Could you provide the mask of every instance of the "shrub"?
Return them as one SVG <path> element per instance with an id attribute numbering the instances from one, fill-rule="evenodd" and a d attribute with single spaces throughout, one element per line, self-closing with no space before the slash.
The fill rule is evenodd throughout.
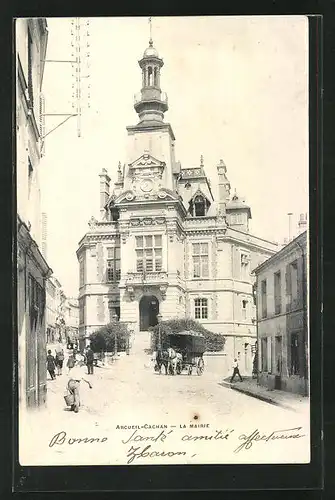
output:
<path id="1" fill-rule="evenodd" d="M 184 319 L 174 318 L 160 323 L 161 338 L 162 344 L 166 343 L 168 334 L 171 333 L 176 333 L 187 330 L 192 330 L 204 334 L 206 346 L 206 351 L 221 351 L 224 349 L 225 341 L 225 337 L 220 334 L 215 333 L 208 330 L 198 321 L 191 319 Z M 158 325 L 148 328 L 151 332 L 151 344 L 152 350 L 156 350 L 158 343 L 159 328 Z"/>
<path id="2" fill-rule="evenodd" d="M 126 351 L 130 334 L 127 323 L 121 322 L 114 322 L 100 328 L 94 332 L 90 336 L 90 341 L 92 348 L 93 352 L 99 352 L 103 351 L 108 352 L 115 352 L 115 332 L 117 339 L 117 351 Z"/>

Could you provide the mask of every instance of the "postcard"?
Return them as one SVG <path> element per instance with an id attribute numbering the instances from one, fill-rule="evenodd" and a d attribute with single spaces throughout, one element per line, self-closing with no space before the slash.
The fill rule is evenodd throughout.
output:
<path id="1" fill-rule="evenodd" d="M 23 465 L 301 464 L 310 462 L 309 289 L 309 238 L 308 19 L 304 16 L 208 16 L 204 17 L 165 17 L 19 18 L 15 21 L 17 229 L 17 306 L 19 426 L 19 463 Z"/>

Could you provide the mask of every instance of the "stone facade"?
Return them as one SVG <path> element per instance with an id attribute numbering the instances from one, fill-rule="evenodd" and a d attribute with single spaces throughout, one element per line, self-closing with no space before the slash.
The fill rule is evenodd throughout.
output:
<path id="1" fill-rule="evenodd" d="M 18 341 L 19 403 L 23 407 L 34 407 L 43 404 L 46 399 L 46 344 L 45 327 L 46 281 L 52 271 L 41 253 L 42 231 L 40 201 L 39 168 L 41 156 L 40 113 L 40 101 L 42 80 L 47 43 L 47 30 L 45 18 L 27 19 L 22 18 L 15 21 L 16 43 L 16 168 L 17 182 L 17 295 Z"/>
<path id="2" fill-rule="evenodd" d="M 127 127 L 128 135 L 127 163 L 122 167 L 119 162 L 116 183 L 111 191 L 109 173 L 103 168 L 100 177 L 100 220 L 90 219 L 89 230 L 80 241 L 77 253 L 80 270 L 79 304 L 80 310 L 79 332 L 82 339 L 87 338 L 91 332 L 110 321 L 115 314 L 123 321 L 128 322 L 135 332 L 145 331 L 157 322 L 157 314 L 161 313 L 163 319 L 192 317 L 198 319 L 205 327 L 226 337 L 226 350 L 230 357 L 239 356 L 242 372 L 252 372 L 252 354 L 256 340 L 255 311 L 251 270 L 276 252 L 276 244 L 249 234 L 250 209 L 236 194 L 231 197 L 227 169 L 222 160 L 217 164 L 219 199 L 215 200 L 206 174 L 202 156 L 198 166 L 183 168 L 175 158 L 175 138 L 171 125 L 163 121 L 168 99 L 160 90 L 160 70 L 164 63 L 151 43 L 140 62 L 143 86 L 140 95 L 134 102 L 140 120 L 137 125 Z"/>
<path id="3" fill-rule="evenodd" d="M 53 275 L 47 280 L 46 287 L 46 342 L 51 344 L 57 342 L 59 342 L 62 336 L 62 324 L 60 323 L 61 317 L 61 308 L 64 301 L 64 294 L 61 285 L 57 279 Z"/>
<path id="4" fill-rule="evenodd" d="M 257 321 L 258 325 L 259 369 L 258 379 L 260 384 L 266 386 L 270 389 L 280 389 L 305 395 L 308 395 L 308 352 L 309 338 L 308 325 L 307 254 L 307 230 L 289 243 L 276 254 L 259 266 L 255 271 L 257 282 Z"/>
<path id="5" fill-rule="evenodd" d="M 66 296 L 59 281 L 53 275 L 47 280 L 46 289 L 46 343 L 51 344 L 58 342 L 66 342 L 68 339 L 73 340 L 78 338 L 79 314 L 79 308 L 78 299 L 67 297 Z"/>

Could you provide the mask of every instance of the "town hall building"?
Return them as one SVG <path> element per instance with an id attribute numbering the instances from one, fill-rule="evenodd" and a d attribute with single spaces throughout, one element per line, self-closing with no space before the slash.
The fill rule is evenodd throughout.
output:
<path id="1" fill-rule="evenodd" d="M 276 244 L 254 236 L 249 232 L 250 208 L 236 193 L 232 196 L 225 163 L 219 159 L 217 166 L 218 199 L 214 198 L 209 180 L 206 176 L 202 156 L 198 165 L 181 165 L 175 158 L 175 138 L 172 126 L 163 119 L 168 107 L 167 95 L 161 91 L 161 70 L 164 64 L 151 40 L 139 63 L 142 73 L 142 88 L 133 105 L 139 118 L 138 124 L 127 127 L 128 147 L 125 166 L 119 163 L 116 183 L 112 186 L 107 170 L 103 168 L 100 175 L 100 219 L 91 218 L 88 231 L 81 240 L 77 251 L 80 278 L 79 299 L 79 336 L 84 341 L 94 331 L 117 317 L 122 321 L 127 322 L 136 335 L 145 335 L 149 327 L 157 324 L 157 314 L 161 315 L 162 321 L 173 318 L 193 318 L 200 321 L 207 329 L 226 337 L 225 350 L 230 357 L 239 357 L 241 372 L 252 372 L 252 356 L 256 341 L 256 318 L 251 271 L 278 250 Z"/>

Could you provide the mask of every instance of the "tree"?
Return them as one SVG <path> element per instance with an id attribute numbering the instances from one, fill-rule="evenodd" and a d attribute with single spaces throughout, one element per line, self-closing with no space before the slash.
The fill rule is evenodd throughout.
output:
<path id="1" fill-rule="evenodd" d="M 92 348 L 93 352 L 99 352 L 103 351 L 108 352 L 115 352 L 115 336 L 116 334 L 117 346 L 117 351 L 126 351 L 128 345 L 130 334 L 127 323 L 115 321 L 100 328 L 94 332 L 90 336 L 90 341 Z"/>
<path id="2" fill-rule="evenodd" d="M 157 349 L 159 337 L 159 329 L 160 327 L 161 344 L 165 344 L 169 333 L 176 333 L 187 330 L 198 332 L 204 335 L 206 344 L 206 351 L 223 351 L 226 339 L 223 335 L 212 332 L 208 330 L 198 321 L 191 319 L 185 319 L 175 318 L 165 321 L 163 321 L 158 325 L 148 328 L 151 332 L 151 345 L 153 350 Z"/>

